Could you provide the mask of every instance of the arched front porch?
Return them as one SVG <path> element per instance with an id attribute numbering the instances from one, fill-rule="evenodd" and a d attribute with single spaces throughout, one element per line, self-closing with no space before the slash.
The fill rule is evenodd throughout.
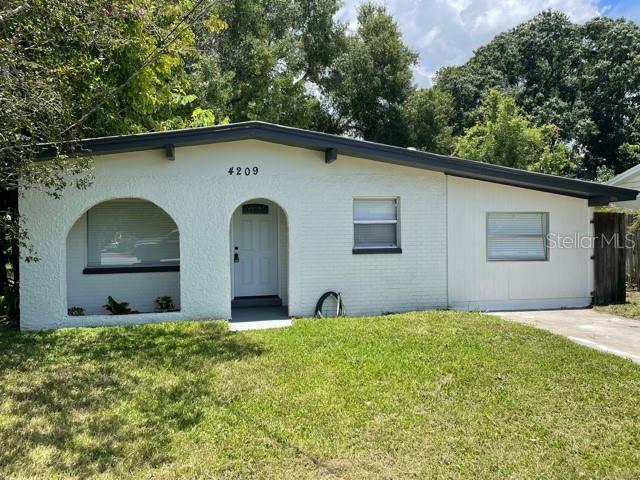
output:
<path id="1" fill-rule="evenodd" d="M 159 206 L 142 198 L 116 198 L 101 202 L 88 209 L 75 221 L 68 233 L 66 241 L 66 273 L 67 311 L 70 316 L 140 314 L 179 311 L 181 302 L 180 287 L 180 232 L 173 218 Z"/>

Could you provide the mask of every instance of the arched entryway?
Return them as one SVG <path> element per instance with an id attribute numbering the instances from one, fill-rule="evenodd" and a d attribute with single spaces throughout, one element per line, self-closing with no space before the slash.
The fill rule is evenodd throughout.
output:
<path id="1" fill-rule="evenodd" d="M 285 211 L 275 202 L 265 199 L 254 199 L 243 203 L 236 208 L 231 218 L 230 229 L 231 301 L 233 319 L 243 318 L 259 320 L 265 317 L 287 315 L 288 295 L 288 223 Z"/>
<path id="2" fill-rule="evenodd" d="M 137 198 L 118 198 L 99 203 L 82 214 L 69 231 L 66 245 L 67 261 L 67 305 L 69 315 L 98 315 L 111 313 L 104 305 L 109 305 L 108 297 L 121 304 L 125 301 L 132 312 L 145 313 L 180 310 L 180 237 L 177 225 L 167 212 L 152 202 Z"/>

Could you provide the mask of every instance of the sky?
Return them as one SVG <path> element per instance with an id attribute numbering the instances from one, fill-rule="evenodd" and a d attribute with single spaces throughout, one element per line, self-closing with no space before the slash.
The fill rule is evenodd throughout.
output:
<path id="1" fill-rule="evenodd" d="M 448 65 L 458 65 L 466 62 L 478 47 L 489 42 L 495 35 L 529 19 L 546 8 L 565 12 L 573 21 L 581 23 L 597 15 L 604 15 L 616 18 L 625 17 L 640 23 L 640 0 L 387 0 L 383 2 L 396 20 L 402 32 L 405 43 L 420 54 L 419 64 L 414 69 L 416 83 L 421 86 L 429 86 L 434 74 L 440 67 Z M 339 19 L 354 26 L 357 8 L 364 0 L 345 0 L 344 6 L 337 14 Z"/>

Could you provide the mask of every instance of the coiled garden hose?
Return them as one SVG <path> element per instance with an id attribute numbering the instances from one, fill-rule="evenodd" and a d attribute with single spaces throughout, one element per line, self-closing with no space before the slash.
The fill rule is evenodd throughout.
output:
<path id="1" fill-rule="evenodd" d="M 333 291 L 328 291 L 321 296 L 316 305 L 316 309 L 315 314 L 316 318 L 325 318 L 325 315 L 322 314 L 322 308 L 325 301 L 330 298 L 335 298 L 337 303 L 336 310 L 336 316 L 345 316 L 344 305 L 342 299 L 341 294 Z"/>

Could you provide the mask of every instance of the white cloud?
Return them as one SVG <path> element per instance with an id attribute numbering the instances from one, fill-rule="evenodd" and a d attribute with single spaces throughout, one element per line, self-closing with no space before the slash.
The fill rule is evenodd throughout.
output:
<path id="1" fill-rule="evenodd" d="M 406 43 L 420 54 L 419 64 L 415 69 L 416 82 L 420 85 L 428 85 L 436 71 L 442 66 L 460 64 L 469 59 L 475 49 L 488 42 L 497 34 L 527 20 L 543 10 L 552 9 L 564 12 L 574 21 L 583 22 L 594 16 L 603 13 L 596 0 L 387 0 L 385 3 L 399 25 Z M 363 0 L 346 0 L 345 6 L 338 14 L 338 18 L 354 27 L 357 8 Z"/>

